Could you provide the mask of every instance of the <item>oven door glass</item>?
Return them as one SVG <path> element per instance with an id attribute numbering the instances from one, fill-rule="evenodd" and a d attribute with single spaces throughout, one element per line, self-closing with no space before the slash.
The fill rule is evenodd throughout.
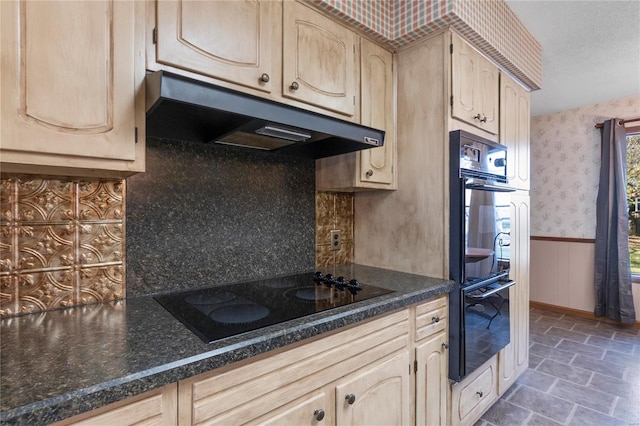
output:
<path id="1" fill-rule="evenodd" d="M 516 284 L 508 278 L 510 263 L 510 193 L 497 190 L 493 186 L 471 185 L 467 184 L 465 191 L 465 250 L 464 279 L 461 287 L 464 319 L 465 371 L 467 375 L 476 369 L 509 343 L 510 339 L 509 308 L 509 287 Z"/>

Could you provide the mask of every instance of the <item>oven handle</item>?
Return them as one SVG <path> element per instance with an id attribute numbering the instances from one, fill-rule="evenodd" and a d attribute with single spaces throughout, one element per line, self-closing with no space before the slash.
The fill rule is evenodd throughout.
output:
<path id="1" fill-rule="evenodd" d="M 468 189 L 480 190 L 484 191 L 497 192 L 515 192 L 516 189 L 509 187 L 492 184 L 484 184 L 486 183 L 480 184 L 469 183 L 464 186 Z"/>
<path id="2" fill-rule="evenodd" d="M 517 283 L 513 280 L 508 280 L 501 285 L 481 294 L 477 295 L 470 296 L 465 294 L 465 296 L 474 299 L 482 300 L 500 291 L 510 287 Z M 469 292 L 465 289 L 462 291 L 466 293 Z M 470 291 L 479 290 L 476 288 Z"/>

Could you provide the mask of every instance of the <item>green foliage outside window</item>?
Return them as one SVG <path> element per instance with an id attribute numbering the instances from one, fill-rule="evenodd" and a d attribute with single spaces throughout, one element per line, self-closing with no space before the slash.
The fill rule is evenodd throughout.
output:
<path id="1" fill-rule="evenodd" d="M 640 134 L 636 134 L 627 136 L 627 194 L 629 209 L 629 243 L 631 268 L 632 274 L 640 275 Z"/>

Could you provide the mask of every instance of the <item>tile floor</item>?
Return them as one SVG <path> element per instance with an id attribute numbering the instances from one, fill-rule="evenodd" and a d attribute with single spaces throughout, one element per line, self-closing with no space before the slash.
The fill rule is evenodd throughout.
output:
<path id="1" fill-rule="evenodd" d="M 529 368 L 517 381 L 474 426 L 567 425 L 589 426 L 630 425 L 640 426 L 640 330 L 538 309 L 530 309 L 530 355 Z"/>

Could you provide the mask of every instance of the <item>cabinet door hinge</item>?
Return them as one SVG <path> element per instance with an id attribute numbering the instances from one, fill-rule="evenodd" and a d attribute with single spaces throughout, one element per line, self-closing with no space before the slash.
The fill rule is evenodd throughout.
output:
<path id="1" fill-rule="evenodd" d="M 450 54 L 453 54 L 453 45 L 451 42 L 450 47 Z"/>
<path id="2" fill-rule="evenodd" d="M 152 40 L 153 44 L 156 44 L 157 42 L 157 28 L 154 28 L 152 32 Z"/>
<path id="3" fill-rule="evenodd" d="M 417 373 L 418 368 L 418 364 L 417 360 L 414 360 L 414 373 Z"/>
<path id="4" fill-rule="evenodd" d="M 453 96 L 454 95 L 450 96 L 450 105 L 453 106 Z"/>
<path id="5" fill-rule="evenodd" d="M 135 143 L 138 143 L 138 127 L 136 126 L 134 131 L 134 135 Z"/>
<path id="6" fill-rule="evenodd" d="M 354 94 L 353 99 L 353 105 L 356 105 L 356 97 Z"/>

